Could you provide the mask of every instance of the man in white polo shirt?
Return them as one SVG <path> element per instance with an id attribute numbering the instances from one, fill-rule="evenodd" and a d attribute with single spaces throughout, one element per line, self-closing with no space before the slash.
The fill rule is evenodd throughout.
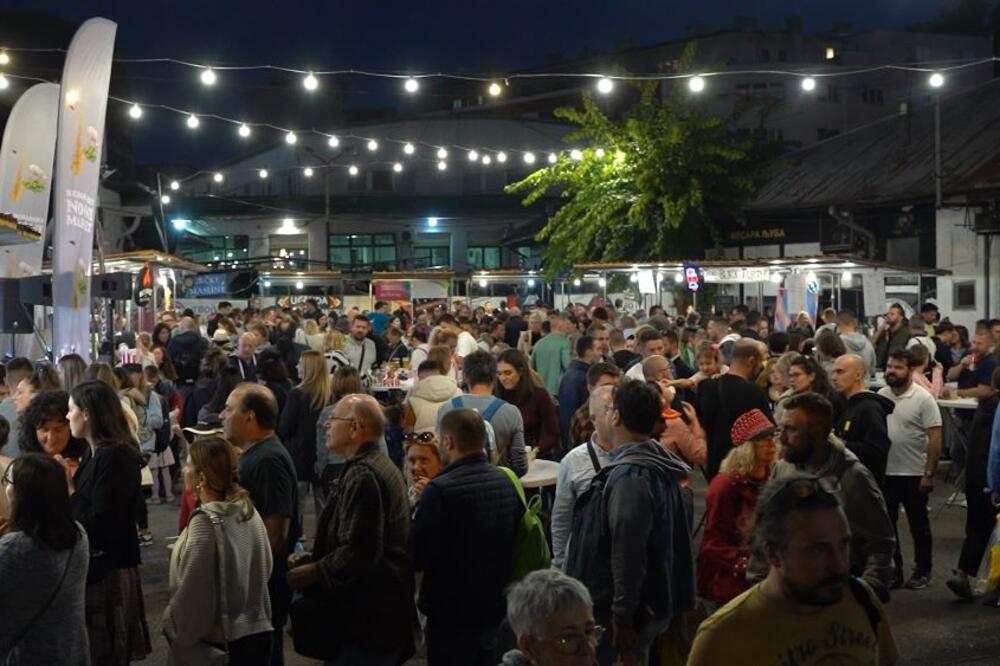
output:
<path id="1" fill-rule="evenodd" d="M 911 353 L 906 350 L 897 350 L 889 353 L 885 373 L 886 386 L 878 394 L 891 399 L 895 405 L 894 410 L 887 417 L 887 428 L 891 446 L 889 452 L 884 487 L 886 506 L 893 525 L 897 524 L 899 504 L 904 506 L 914 544 L 914 571 L 904 586 L 910 589 L 923 589 L 930 583 L 932 564 L 932 538 L 928 512 L 928 496 L 932 490 L 941 449 L 941 419 L 939 407 L 929 392 L 912 382 L 911 369 L 914 363 Z M 895 587 L 903 585 L 903 570 L 897 526 L 896 549 L 894 554 L 895 568 Z"/>

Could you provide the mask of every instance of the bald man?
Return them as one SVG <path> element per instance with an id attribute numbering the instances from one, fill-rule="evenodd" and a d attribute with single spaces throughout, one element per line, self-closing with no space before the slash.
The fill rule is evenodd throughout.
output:
<path id="1" fill-rule="evenodd" d="M 867 466 L 881 487 L 884 478 L 888 452 L 891 444 L 887 430 L 887 416 L 895 409 L 892 401 L 867 389 L 865 382 L 867 371 L 865 360 L 858 354 L 846 354 L 836 358 L 831 375 L 831 382 L 836 390 L 846 398 L 847 404 L 838 422 L 834 424 L 834 433 L 843 440 L 848 448 Z"/>
<path id="2" fill-rule="evenodd" d="M 194 384 L 198 376 L 201 360 L 208 351 L 208 340 L 200 335 L 195 321 L 190 317 L 185 317 L 180 320 L 179 332 L 170 339 L 167 349 L 178 375 L 179 388 L 185 393 L 193 389 Z"/>
<path id="3" fill-rule="evenodd" d="M 258 336 L 252 332 L 245 332 L 239 336 L 235 351 L 229 355 L 229 366 L 238 370 L 243 380 L 249 382 L 257 382 L 256 348 L 259 342 Z"/>
<path id="4" fill-rule="evenodd" d="M 350 613 L 338 614 L 330 631 L 336 631 L 339 639 L 336 656 L 326 664 L 397 664 L 401 656 L 412 651 L 411 618 L 415 616 L 413 575 L 409 557 L 410 509 L 405 483 L 398 469 L 377 445 L 385 424 L 380 405 L 370 396 L 352 393 L 337 402 L 327 426 L 326 447 L 348 461 L 338 482 L 336 502 L 330 504 L 319 519 L 314 551 L 289 557 L 288 581 L 292 589 L 326 601 L 332 608 L 350 608 Z"/>

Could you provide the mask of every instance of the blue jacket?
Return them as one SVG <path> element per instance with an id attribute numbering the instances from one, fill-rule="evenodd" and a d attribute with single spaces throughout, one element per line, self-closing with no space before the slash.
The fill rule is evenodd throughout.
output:
<path id="1" fill-rule="evenodd" d="M 587 402 L 589 395 L 587 388 L 587 373 L 590 366 L 582 360 L 574 359 L 570 364 L 560 380 L 557 397 L 559 406 L 559 422 L 561 435 L 564 442 L 567 440 L 573 416 L 582 404 Z M 568 443 L 575 446 L 578 442 Z"/>
<path id="2" fill-rule="evenodd" d="M 680 484 L 690 473 L 690 468 L 677 457 L 664 449 L 653 440 L 621 446 L 613 451 L 605 491 L 607 526 L 610 539 L 610 567 L 613 590 L 592 590 L 595 614 L 604 617 L 610 615 L 621 621 L 640 625 L 649 619 L 674 617 L 692 608 L 695 600 L 694 555 Z"/>
<path id="3" fill-rule="evenodd" d="M 416 507 L 412 524 L 412 546 L 415 569 L 424 573 L 417 605 L 432 623 L 474 629 L 482 629 L 499 626 L 506 612 L 505 589 L 511 577 L 516 535 L 523 513 L 523 506 L 512 482 L 505 473 L 488 462 L 486 453 L 457 460 L 444 468 L 425 488 Z"/>

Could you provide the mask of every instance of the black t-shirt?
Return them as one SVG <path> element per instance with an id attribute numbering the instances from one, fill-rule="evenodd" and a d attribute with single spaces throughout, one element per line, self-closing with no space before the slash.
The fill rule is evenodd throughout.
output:
<path id="1" fill-rule="evenodd" d="M 730 436 L 732 425 L 740 415 L 755 408 L 759 409 L 773 421 L 770 405 L 766 393 L 753 383 L 733 375 L 725 374 L 716 379 L 706 379 L 699 383 L 697 390 L 696 411 L 706 432 L 708 453 L 706 467 L 706 475 L 710 480 L 717 474 L 720 464 L 733 446 Z"/>
<path id="2" fill-rule="evenodd" d="M 293 462 L 290 455 L 275 434 L 256 443 L 243 453 L 239 461 L 240 484 L 247 490 L 256 509 L 262 518 L 277 514 L 289 519 L 287 550 L 284 554 L 273 553 L 274 564 L 271 578 L 279 574 L 283 579 L 287 566 L 287 555 L 291 553 L 301 533 L 297 480 Z"/>

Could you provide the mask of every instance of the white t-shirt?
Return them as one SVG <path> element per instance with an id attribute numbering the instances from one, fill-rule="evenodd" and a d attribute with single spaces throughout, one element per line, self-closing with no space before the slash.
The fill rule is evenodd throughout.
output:
<path id="1" fill-rule="evenodd" d="M 479 348 L 475 338 L 467 331 L 463 330 L 458 335 L 455 355 L 462 358 L 478 350 Z"/>
<path id="2" fill-rule="evenodd" d="M 942 426 L 940 410 L 935 400 L 927 390 L 913 383 L 906 392 L 897 397 L 888 385 L 877 392 L 878 394 L 892 400 L 895 406 L 893 411 L 887 418 L 888 435 L 891 442 L 886 471 L 886 476 L 922 476 L 924 472 L 928 442 L 927 429 Z"/>

